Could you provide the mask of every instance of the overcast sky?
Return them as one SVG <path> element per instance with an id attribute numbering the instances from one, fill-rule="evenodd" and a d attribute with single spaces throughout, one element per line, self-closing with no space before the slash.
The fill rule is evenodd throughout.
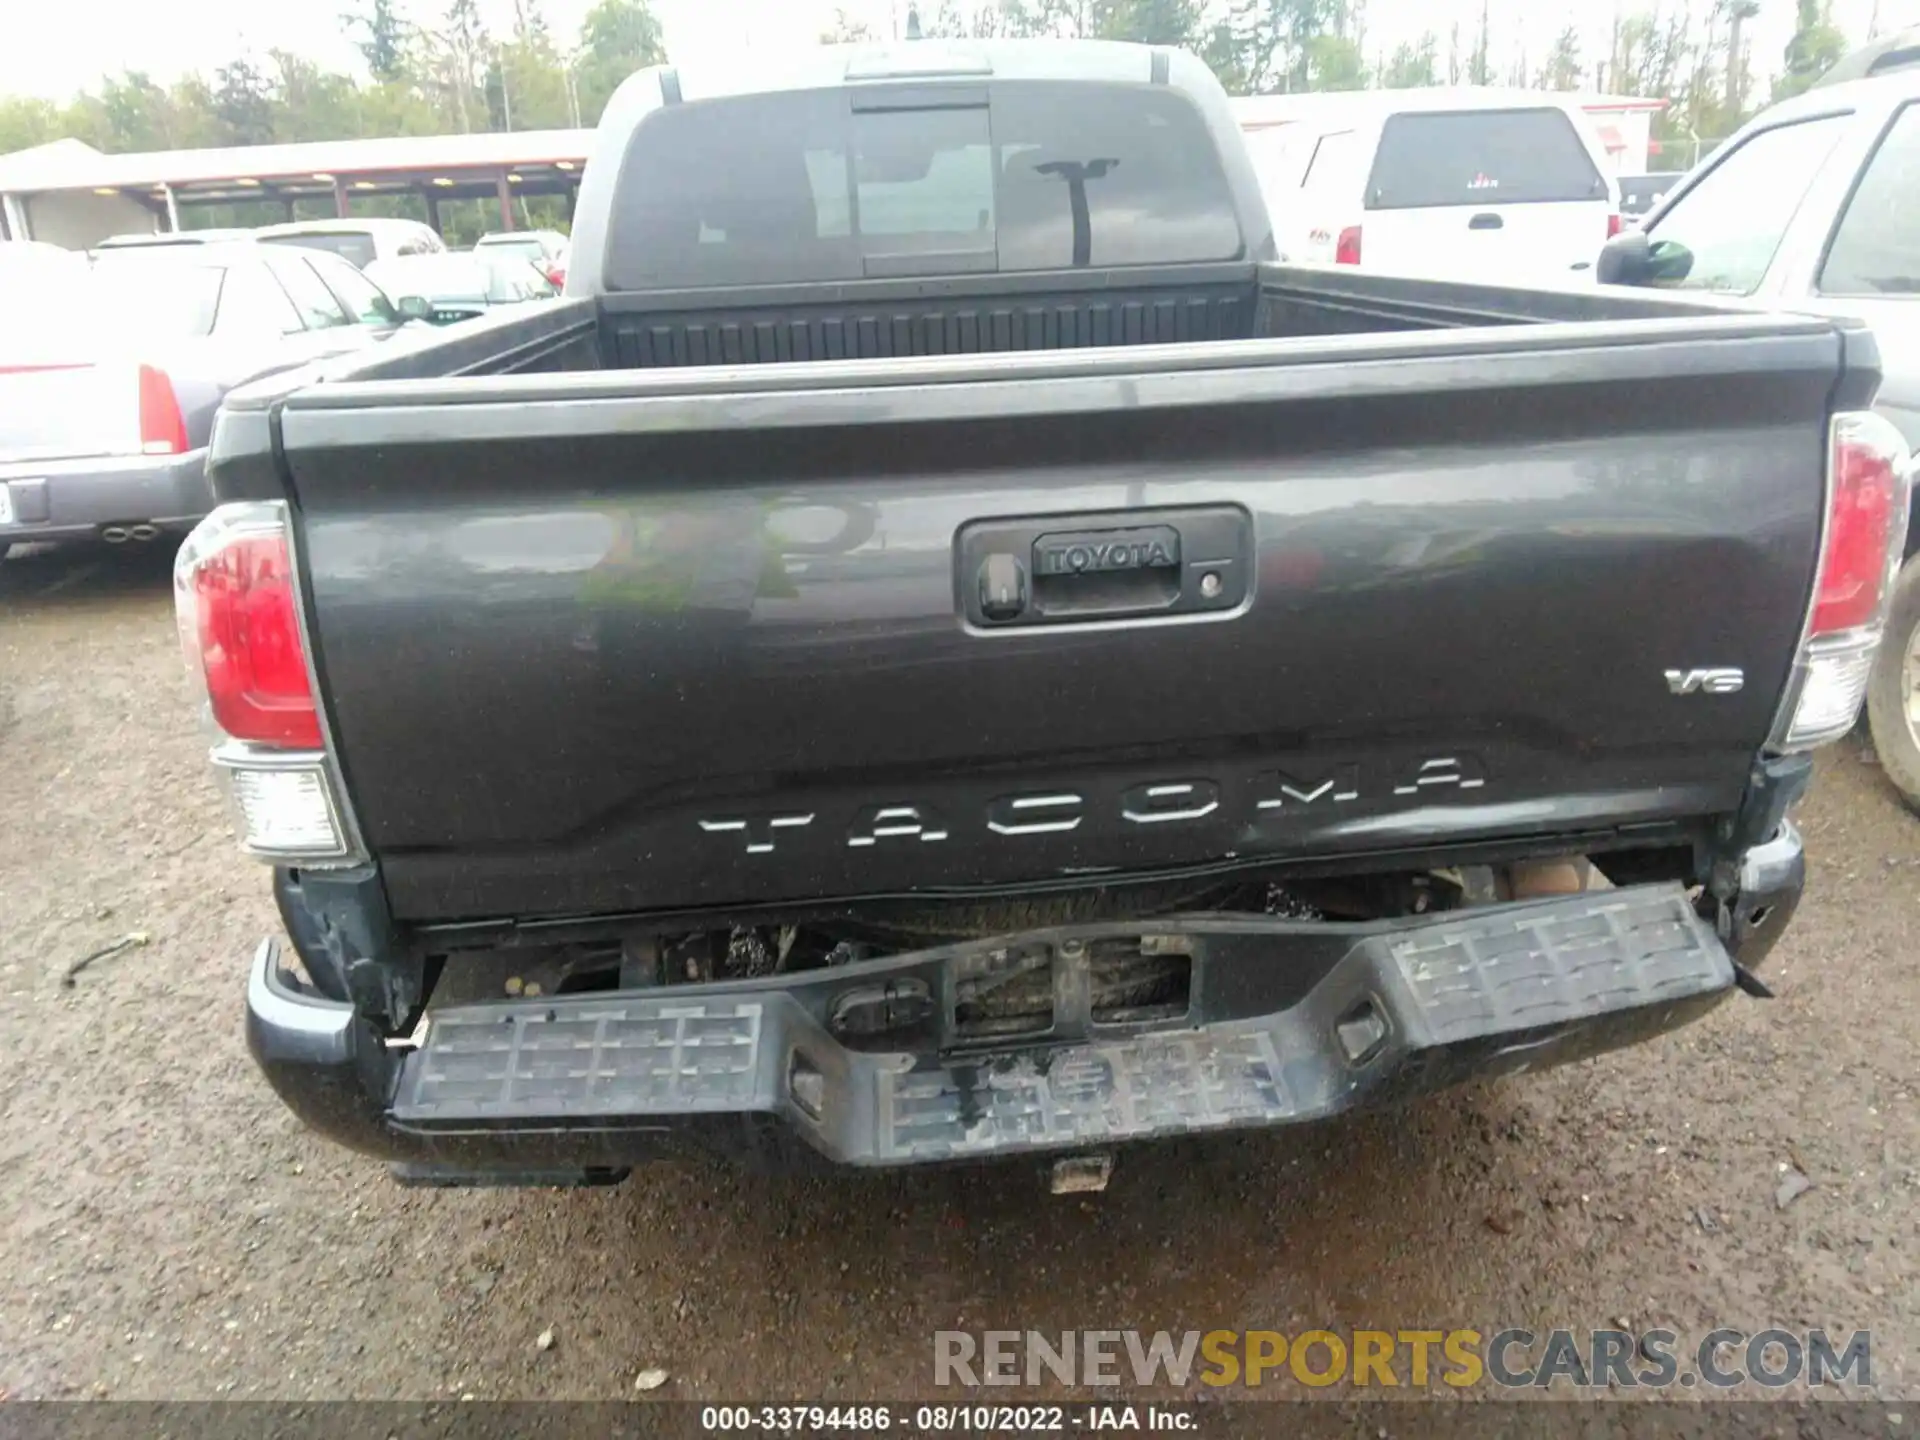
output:
<path id="1" fill-rule="evenodd" d="M 208 69 L 245 49 L 287 48 L 334 68 L 354 68 L 359 61 L 337 18 L 351 0 L 10 0 L 0 52 L 0 93 L 35 94 L 61 99 L 123 68 L 143 69 L 162 81 L 196 69 Z M 652 0 L 676 60 L 724 56 L 744 46 L 775 49 L 813 42 L 841 8 L 886 36 L 906 10 L 904 0 Z M 1570 0 L 1546 6 L 1538 0 L 1491 0 L 1496 44 L 1510 51 L 1524 35 L 1530 55 L 1539 55 L 1567 15 L 1589 31 L 1588 58 L 1603 50 L 1616 0 Z M 1369 52 L 1432 28 L 1443 34 L 1456 19 L 1469 34 L 1478 21 L 1481 0 L 1367 0 Z M 1792 27 L 1793 0 L 1761 0 L 1761 17 L 1752 25 L 1754 69 L 1762 75 L 1773 73 Z M 593 0 L 541 0 L 552 29 L 564 42 L 570 40 Z M 1865 38 L 1876 0 L 1832 0 L 1835 17 L 1855 44 Z M 1920 22 L 1920 0 L 1877 0 L 1882 30 Z M 511 0 L 479 0 L 489 20 L 504 27 L 511 14 Z M 424 14 L 442 8 L 438 0 L 402 0 L 409 10 Z M 1648 7 L 1652 0 L 1619 0 L 1626 12 Z M 1710 0 L 1691 0 L 1702 11 Z"/>

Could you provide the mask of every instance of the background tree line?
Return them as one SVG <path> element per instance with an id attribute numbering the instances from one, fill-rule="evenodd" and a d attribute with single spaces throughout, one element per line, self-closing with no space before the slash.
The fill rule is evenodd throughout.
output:
<path id="1" fill-rule="evenodd" d="M 1722 138 L 1767 101 L 1804 89 L 1848 48 L 1824 0 L 1794 0 L 1796 29 L 1777 65 L 1751 54 L 1740 30 L 1759 10 L 1758 0 L 1656 0 L 1617 19 L 1605 54 L 1586 54 L 1579 29 L 1570 25 L 1532 50 L 1522 36 L 1494 36 L 1486 0 L 1476 26 L 1436 31 L 1387 47 L 1369 41 L 1364 0 L 917 0 L 921 28 L 928 36 L 1083 36 L 1182 46 L 1200 53 L 1235 94 L 1477 83 L 1662 96 L 1675 102 L 1658 123 L 1662 162 L 1679 167 L 1693 160 L 1693 140 Z M 0 96 L 0 154 L 71 135 L 109 152 L 361 137 L 593 125 L 617 84 L 635 69 L 666 59 L 660 25 L 644 0 L 599 0 L 574 37 L 555 36 L 535 0 L 514 0 L 511 26 L 499 33 L 483 24 L 476 0 L 355 0 L 342 20 L 364 58 L 365 75 L 337 74 L 286 50 L 234 57 L 210 72 L 162 82 L 138 70 L 115 75 L 64 105 L 36 98 Z M 823 40 L 866 38 L 868 30 L 842 12 Z"/>
<path id="2" fill-rule="evenodd" d="M 563 40 L 550 30 L 536 0 L 514 0 L 510 29 L 493 33 L 482 22 L 476 0 L 428 0 L 407 10 L 398 0 L 353 0 L 355 8 L 340 18 L 366 62 L 364 77 L 335 73 L 284 50 L 236 57 L 206 73 L 160 83 L 147 73 L 130 69 L 63 105 L 37 98 L 0 96 L 0 154 L 70 135 L 111 152 L 415 134 L 592 126 L 613 90 L 633 70 L 665 59 L 661 28 L 643 0 L 602 0 L 586 15 L 578 35 Z M 426 4 L 445 4 L 426 21 L 412 19 Z"/>
<path id="3" fill-rule="evenodd" d="M 0 97 L 0 155 L 70 135 L 110 153 L 337 139 L 592 126 L 617 85 L 635 70 L 665 59 L 661 27 L 643 0 L 599 0 L 569 42 L 554 35 L 535 0 L 514 0 L 511 28 L 498 34 L 483 25 L 476 0 L 426 0 L 445 5 L 422 24 L 397 0 L 355 0 L 356 8 L 340 17 L 364 59 L 364 77 L 330 71 L 285 50 L 235 57 L 206 75 L 191 75 L 163 84 L 142 71 L 126 70 L 63 105 L 31 97 Z M 282 219 L 278 206 L 243 204 L 193 209 L 188 220 L 193 226 L 254 225 Z M 465 241 L 498 223 L 490 204 L 446 202 L 441 219 L 451 241 Z M 424 203 L 410 197 L 369 197 L 356 202 L 359 212 L 425 218 Z M 523 224 L 560 225 L 565 205 L 554 198 L 524 202 Z M 330 203 L 320 202 L 313 214 L 331 214 Z"/>
<path id="4" fill-rule="evenodd" d="M 1742 31 L 1761 9 L 1758 0 L 1659 0 L 1617 13 L 1605 52 L 1588 54 L 1579 25 L 1566 24 L 1549 36 L 1494 35 L 1489 0 L 1483 0 L 1477 26 L 1433 30 L 1390 47 L 1369 41 L 1365 0 L 962 0 L 918 0 L 923 33 L 951 37 L 1062 36 L 1133 40 L 1185 47 L 1203 56 L 1233 94 L 1256 94 L 1469 84 L 1560 90 L 1584 89 L 1670 99 L 1673 103 L 1655 122 L 1656 166 L 1683 168 L 1767 104 L 1803 91 L 1851 47 L 1832 19 L 1830 0 L 1767 0 L 1768 5 L 1792 5 L 1796 29 L 1779 61 L 1753 55 Z M 867 30 L 842 14 L 825 39 L 863 38 Z"/>

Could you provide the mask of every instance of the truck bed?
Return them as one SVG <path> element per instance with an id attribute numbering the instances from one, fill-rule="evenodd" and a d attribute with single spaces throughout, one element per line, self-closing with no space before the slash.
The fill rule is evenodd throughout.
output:
<path id="1" fill-rule="evenodd" d="M 1265 267 L 1236 302 L 1218 279 L 988 297 L 763 304 L 720 310 L 577 301 L 362 361 L 295 393 L 256 392 L 223 417 L 214 471 L 224 499 L 292 491 L 330 730 L 396 918 L 417 923 L 620 914 L 766 913 L 957 897 L 1193 882 L 1298 865 L 1388 866 L 1421 855 L 1688 845 L 1738 805 L 1769 731 L 1801 628 L 1817 548 L 1825 426 L 1850 340 L 1834 323 L 1602 293 L 1500 291 Z M 1229 581 L 1224 601 L 994 628 L 971 597 L 977 538 L 1179 527 Z M 1677 700 L 1665 669 L 1738 668 L 1741 692 Z M 861 357 L 806 365 L 773 362 L 837 335 Z M 1262 334 L 1153 344 L 1246 325 Z M 1138 342 L 1063 354 L 1102 335 Z M 610 360 L 649 355 L 672 375 Z M 984 353 L 1017 339 L 1038 353 Z"/>
<path id="2" fill-rule="evenodd" d="M 1166 271 L 864 282 L 840 286 L 764 287 L 718 304 L 713 291 L 575 298 L 528 315 L 510 311 L 326 371 L 333 380 L 388 380 L 593 369 L 640 370 L 986 354 L 1402 332 L 1452 328 L 1664 318 L 1726 311 L 1658 296 L 1577 288 L 1528 291 L 1269 264 L 1183 267 Z"/>

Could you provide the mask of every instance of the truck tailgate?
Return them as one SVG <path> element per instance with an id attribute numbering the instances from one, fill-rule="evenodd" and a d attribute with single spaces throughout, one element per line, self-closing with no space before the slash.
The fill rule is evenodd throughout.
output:
<path id="1" fill-rule="evenodd" d="M 294 393 L 278 413 L 329 720 L 363 836 L 381 862 L 395 914 L 416 920 L 671 909 L 1005 886 L 1660 824 L 1733 810 L 1769 730 L 1807 609 L 1820 523 L 1827 415 L 1843 363 L 1840 339 L 1823 321 L 1739 315 L 1033 356 L 326 385 Z M 980 609 L 1022 571 L 1028 606 L 1011 622 Z"/>

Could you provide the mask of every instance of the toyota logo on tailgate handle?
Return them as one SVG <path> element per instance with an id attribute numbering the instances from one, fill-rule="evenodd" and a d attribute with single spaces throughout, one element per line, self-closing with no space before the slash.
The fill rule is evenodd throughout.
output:
<path id="1" fill-rule="evenodd" d="M 1099 516 L 1051 517 L 1044 520 L 977 521 L 963 528 L 958 540 L 962 600 L 967 620 L 984 629 L 1192 615 L 1196 612 L 1236 610 L 1247 598 L 1252 569 L 1250 517 L 1237 507 L 1223 506 Z"/>

